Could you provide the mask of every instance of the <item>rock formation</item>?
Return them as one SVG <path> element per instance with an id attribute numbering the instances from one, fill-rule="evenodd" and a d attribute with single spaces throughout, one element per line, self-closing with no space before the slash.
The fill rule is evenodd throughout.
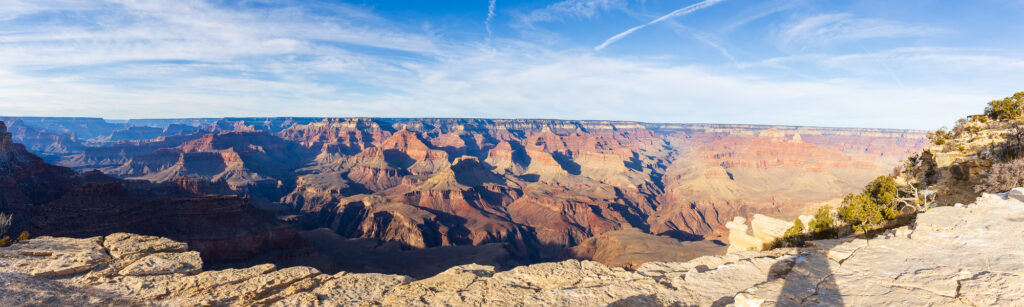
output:
<path id="1" fill-rule="evenodd" d="M 629 228 L 620 230 L 606 232 L 586 240 L 569 250 L 571 258 L 580 259 L 589 259 L 603 264 L 610 267 L 620 267 L 635 270 L 645 263 L 662 261 L 683 262 L 707 255 L 717 255 L 724 254 L 726 247 L 719 242 L 707 241 L 679 241 L 668 237 L 651 235 L 635 228 Z"/>
<path id="2" fill-rule="evenodd" d="M 760 214 L 755 214 L 748 225 L 745 217 L 738 216 L 725 225 L 729 230 L 728 238 L 729 242 L 728 252 L 747 251 L 757 251 L 779 238 L 783 237 L 786 231 L 794 225 L 794 222 L 789 222 Z M 798 217 L 806 226 L 813 217 L 810 216 L 802 215 Z"/>
<path id="3" fill-rule="evenodd" d="M 221 305 L 324 306 L 347 305 L 424 306 L 448 305 L 497 306 L 545 305 L 614 306 L 789 306 L 940 305 L 945 306 L 1024 305 L 1024 242 L 1019 235 L 1024 229 L 1024 188 L 1001 194 L 985 194 L 972 205 L 935 208 L 919 215 L 914 225 L 895 229 L 873 239 L 851 238 L 810 242 L 807 247 L 700 257 L 687 262 L 648 262 L 632 270 L 610 268 L 595 262 L 573 260 L 536 264 L 497 273 L 493 267 L 472 264 L 454 267 L 432 277 L 418 280 L 399 275 L 339 273 L 328 275 L 306 266 L 282 268 L 267 264 L 238 269 L 202 272 L 202 260 L 184 244 L 162 238 L 119 233 L 106 236 L 80 239 L 41 237 L 0 249 L 0 305 Z"/>
<path id="4" fill-rule="evenodd" d="M 96 172 L 78 174 L 67 168 L 47 164 L 40 158 L 26 151 L 23 145 L 13 144 L 0 162 L 0 211 L 15 215 L 11 229 L 35 234 L 79 237 L 103 235 L 121 231 L 164 236 L 187 242 L 207 260 L 213 262 L 230 262 L 243 261 L 273 251 L 283 251 L 299 255 L 313 251 L 300 237 L 294 228 L 275 219 L 273 215 L 254 208 L 244 197 L 210 194 L 225 190 L 207 182 L 184 178 L 178 178 L 159 184 L 137 181 L 124 181 Z M 0 144 L 7 135 L 0 133 Z"/>
<path id="5" fill-rule="evenodd" d="M 672 125 L 607 121 L 465 119 L 303 118 L 229 118 L 216 120 L 143 120 L 127 122 L 148 127 L 165 127 L 163 131 L 191 132 L 183 128 L 171 129 L 171 125 L 191 125 L 203 132 L 113 143 L 101 136 L 113 135 L 111 131 L 81 132 L 94 137 L 85 142 L 95 146 L 61 156 L 60 164 L 82 171 L 97 169 L 117 178 L 167 182 L 186 176 L 210 180 L 293 222 L 302 230 L 326 228 L 350 239 L 376 239 L 416 248 L 503 244 L 514 258 L 526 261 L 555 260 L 567 254 L 566 249 L 603 233 L 630 228 L 640 229 L 648 234 L 681 240 L 726 239 L 726 223 L 736 216 L 752 217 L 756 213 L 793 218 L 810 205 L 834 199 L 856 190 L 879 173 L 887 172 L 902 158 L 924 146 L 923 132 L 899 130 L 732 125 Z M 151 137 L 157 130 L 120 127 L 118 137 Z M 47 131 L 59 131 L 70 124 L 55 124 Z M 649 244 L 658 244 L 659 238 L 651 236 Z M 50 121 L 30 121 L 44 126 Z"/>

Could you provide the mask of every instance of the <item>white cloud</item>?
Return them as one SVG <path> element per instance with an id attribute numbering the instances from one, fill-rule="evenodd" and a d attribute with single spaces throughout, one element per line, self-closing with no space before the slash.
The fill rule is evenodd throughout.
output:
<path id="1" fill-rule="evenodd" d="M 824 14 L 805 18 L 785 26 L 778 35 L 778 43 L 781 49 L 791 49 L 826 45 L 837 42 L 845 42 L 876 38 L 916 37 L 933 35 L 944 32 L 938 28 L 909 25 L 879 19 L 867 18 L 855 18 L 852 14 Z"/>
<path id="2" fill-rule="evenodd" d="M 563 20 L 567 18 L 588 19 L 595 17 L 599 12 L 625 8 L 627 4 L 624 0 L 564 0 L 540 9 L 532 11 L 521 18 L 521 22 L 531 25 L 538 22 L 547 22 Z"/>
<path id="3" fill-rule="evenodd" d="M 640 120 L 654 122 L 709 122 L 934 128 L 950 122 L 957 116 L 977 112 L 985 101 L 1008 94 L 1007 86 L 976 87 L 954 83 L 895 85 L 881 79 L 827 77 L 795 81 L 790 78 L 770 78 L 750 72 L 637 57 L 616 58 L 591 52 L 589 48 L 554 50 L 522 40 L 503 39 L 485 43 L 457 42 L 396 26 L 364 10 L 343 7 L 344 16 L 330 19 L 294 7 L 257 11 L 226 9 L 198 1 L 172 2 L 133 1 L 113 4 L 94 0 L 83 6 L 66 3 L 21 1 L 22 6 L 0 8 L 0 17 L 75 7 L 92 23 L 62 23 L 32 24 L 10 19 L 0 29 L 0 110 L 10 115 L 136 117 L 247 116 L 378 116 L 513 117 Z M 774 65 L 810 65 L 855 73 L 872 61 L 894 58 L 917 69 L 928 67 L 934 75 L 974 70 L 995 72 L 981 83 L 1009 74 L 996 68 L 999 63 L 1020 71 L 1022 61 L 977 50 L 902 49 L 878 53 L 794 56 L 736 65 L 753 70 L 776 69 Z M 590 18 L 617 5 L 617 1 L 567 1 L 549 7 L 547 18 Z M 655 24 L 714 3 L 705 1 L 705 6 L 685 8 L 651 21 Z M 838 20 L 803 28 L 793 33 L 817 33 L 818 28 L 833 29 Z M 697 37 L 714 47 L 716 39 L 701 34 Z M 794 42 L 811 36 L 794 34 Z"/>

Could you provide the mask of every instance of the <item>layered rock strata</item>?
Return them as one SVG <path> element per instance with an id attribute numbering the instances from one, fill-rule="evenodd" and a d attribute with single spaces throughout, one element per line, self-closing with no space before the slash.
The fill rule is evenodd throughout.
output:
<path id="1" fill-rule="evenodd" d="M 414 248 L 503 244 L 518 262 L 552 261 L 566 254 L 566 249 L 608 232 L 634 228 L 653 236 L 641 236 L 656 245 L 666 237 L 678 240 L 726 240 L 726 224 L 736 216 L 750 217 L 757 213 L 792 218 L 809 205 L 832 200 L 857 190 L 880 173 L 888 173 L 899 160 L 928 142 L 919 131 L 735 125 L 670 125 L 615 121 L 495 119 L 280 118 L 229 118 L 217 120 L 163 120 L 127 122 L 151 127 L 118 133 L 117 137 L 148 137 L 164 124 L 164 131 L 191 132 L 180 125 L 193 125 L 202 132 L 110 143 L 99 136 L 112 134 L 100 130 L 78 134 L 92 136 L 92 147 L 62 156 L 60 164 L 81 171 L 96 169 L 116 178 L 170 183 L 184 177 L 204 179 L 249 199 L 252 204 L 286 218 L 302 230 L 326 228 L 349 239 L 372 239 Z M 28 121 L 18 125 L 41 125 L 48 131 L 66 131 L 72 125 L 56 119 Z"/>

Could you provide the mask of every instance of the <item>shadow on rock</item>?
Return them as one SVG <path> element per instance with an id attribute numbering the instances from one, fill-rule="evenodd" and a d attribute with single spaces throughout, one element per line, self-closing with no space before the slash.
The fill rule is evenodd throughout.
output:
<path id="1" fill-rule="evenodd" d="M 828 258 L 826 249 L 812 251 L 806 254 L 802 254 L 796 259 L 795 264 L 789 274 L 787 274 L 776 302 L 776 306 L 802 306 L 806 305 L 817 306 L 844 306 L 843 302 L 833 275 L 833 268 L 838 268 L 839 264 Z"/>

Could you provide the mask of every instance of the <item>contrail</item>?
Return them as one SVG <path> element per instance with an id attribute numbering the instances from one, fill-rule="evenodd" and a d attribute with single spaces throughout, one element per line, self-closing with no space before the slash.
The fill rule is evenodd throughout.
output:
<path id="1" fill-rule="evenodd" d="M 718 3 L 725 0 L 705 0 L 677 10 L 644 24 L 631 28 L 608 39 L 598 46 L 594 48 L 595 51 L 599 51 L 611 44 L 636 31 L 651 25 L 673 18 L 683 16 Z"/>
<path id="2" fill-rule="evenodd" d="M 486 30 L 489 36 L 493 35 L 492 34 L 491 23 L 496 14 L 495 15 L 496 5 L 496 1 L 498 0 L 489 0 L 488 13 L 485 23 Z"/>

